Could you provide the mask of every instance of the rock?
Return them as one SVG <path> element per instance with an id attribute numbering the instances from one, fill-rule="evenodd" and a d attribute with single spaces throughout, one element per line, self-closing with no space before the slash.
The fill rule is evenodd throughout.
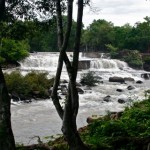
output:
<path id="1" fill-rule="evenodd" d="M 60 87 L 61 90 L 65 88 L 66 89 L 67 89 L 67 85 L 66 84 L 62 84 L 60 85 L 61 89 Z"/>
<path id="2" fill-rule="evenodd" d="M 76 86 L 79 87 L 83 86 L 82 85 L 81 83 L 76 82 Z"/>
<path id="3" fill-rule="evenodd" d="M 130 86 L 127 87 L 128 90 L 132 90 L 136 88 L 135 87 L 130 85 Z"/>
<path id="4" fill-rule="evenodd" d="M 79 94 L 84 94 L 84 90 L 78 87 L 77 88 Z"/>
<path id="5" fill-rule="evenodd" d="M 117 77 L 113 76 L 115 77 L 110 77 L 109 80 L 109 82 L 115 82 L 124 83 L 125 82 L 124 78 L 120 77 Z"/>
<path id="6" fill-rule="evenodd" d="M 111 100 L 111 96 L 107 95 L 109 96 L 104 97 L 103 101 L 110 102 Z"/>
<path id="7" fill-rule="evenodd" d="M 92 90 L 91 87 L 87 86 L 83 89 L 86 90 Z"/>
<path id="8" fill-rule="evenodd" d="M 92 116 L 87 118 L 87 122 L 88 124 L 93 122 L 97 120 L 102 118 L 103 116 L 96 115 L 92 115 Z"/>
<path id="9" fill-rule="evenodd" d="M 29 100 L 25 100 L 22 102 L 27 103 L 31 103 L 33 101 Z"/>
<path id="10" fill-rule="evenodd" d="M 78 69 L 81 70 L 89 69 L 90 67 L 90 60 L 80 60 L 78 63 Z"/>
<path id="11" fill-rule="evenodd" d="M 123 92 L 123 90 L 122 89 L 118 89 L 115 91 L 119 92 Z"/>
<path id="12" fill-rule="evenodd" d="M 14 102 L 16 102 L 20 101 L 20 98 L 18 94 L 14 93 L 12 93 L 10 97 L 12 99 L 13 99 Z"/>
<path id="13" fill-rule="evenodd" d="M 124 80 L 127 81 L 135 81 L 134 78 L 129 77 L 125 77 Z"/>
<path id="14" fill-rule="evenodd" d="M 66 80 L 62 80 L 61 83 L 68 83 L 68 81 Z"/>
<path id="15" fill-rule="evenodd" d="M 122 104 L 126 102 L 126 100 L 124 99 L 120 99 L 122 98 L 118 99 L 118 103 L 121 103 Z"/>
<path id="16" fill-rule="evenodd" d="M 123 112 L 122 111 L 120 112 L 111 112 L 110 119 L 113 120 L 117 120 L 118 119 L 122 116 Z"/>
<path id="17" fill-rule="evenodd" d="M 147 80 L 148 79 L 150 79 L 150 73 L 143 73 L 142 75 L 141 73 L 141 77 Z"/>
<path id="18" fill-rule="evenodd" d="M 137 84 L 141 84 L 144 83 L 140 80 L 136 81 Z"/>
<path id="19" fill-rule="evenodd" d="M 145 62 L 143 65 L 143 69 L 146 71 L 150 71 L 150 62 L 148 61 L 149 62 Z"/>

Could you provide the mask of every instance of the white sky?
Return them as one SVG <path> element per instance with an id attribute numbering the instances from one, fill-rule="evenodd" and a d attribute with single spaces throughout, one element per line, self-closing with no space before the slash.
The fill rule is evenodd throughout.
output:
<path id="1" fill-rule="evenodd" d="M 94 13 L 91 11 L 90 11 L 89 7 L 87 7 L 84 9 L 84 13 L 83 22 L 85 26 L 87 26 L 92 23 L 94 19 L 103 19 L 107 21 L 111 21 L 115 26 L 121 26 L 127 23 L 128 23 L 133 26 L 136 22 L 141 22 L 145 21 L 142 19 L 147 16 L 149 16 L 150 18 L 150 0 L 92 0 L 93 6 L 94 7 L 96 7 L 99 11 L 100 9 L 99 13 Z M 77 8 L 75 8 L 74 11 L 74 19 L 77 17 L 75 17 L 77 9 Z"/>

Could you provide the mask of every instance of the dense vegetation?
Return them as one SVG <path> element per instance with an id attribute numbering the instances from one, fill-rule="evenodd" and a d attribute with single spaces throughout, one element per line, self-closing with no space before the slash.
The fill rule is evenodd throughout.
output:
<path id="1" fill-rule="evenodd" d="M 137 68 L 141 68 L 144 63 L 147 67 L 149 64 L 149 57 L 148 57 L 142 61 L 141 60 L 142 57 L 135 54 L 142 53 L 148 53 L 150 50 L 150 17 L 144 17 L 145 21 L 141 23 L 137 22 L 133 27 L 128 24 L 120 27 L 118 26 L 114 26 L 112 22 L 108 22 L 105 20 L 94 20 L 92 24 L 90 24 L 87 28 L 82 30 L 83 33 L 81 41 L 82 42 L 81 47 L 81 51 L 89 51 L 110 52 L 112 57 L 113 58 L 119 58 L 122 56 L 122 51 L 127 50 L 129 51 L 122 60 L 127 61 L 131 67 Z M 16 61 L 22 59 L 27 56 L 27 52 L 44 51 L 52 52 L 54 51 L 58 51 L 57 42 L 56 24 L 56 20 L 55 16 L 48 21 L 40 22 L 36 20 L 32 21 L 15 21 L 12 23 L 1 22 L 0 27 L 0 39 L 1 43 L 0 48 L 0 62 L 9 61 L 9 62 Z M 71 33 L 71 37 L 69 42 L 68 51 L 72 51 L 75 34 L 76 23 L 74 20 Z M 132 60 L 130 54 L 137 56 L 135 60 Z M 64 15 L 64 24 L 66 24 L 66 18 Z M 121 55 L 116 55 L 120 53 Z M 134 52 L 132 51 L 137 50 Z M 65 27 L 64 30 L 65 32 Z"/>
<path id="2" fill-rule="evenodd" d="M 5 74 L 6 83 L 8 88 L 8 91 L 14 100 L 18 101 L 21 100 L 28 100 L 34 98 L 34 99 L 39 98 L 49 98 L 50 95 L 48 91 L 53 84 L 54 79 L 48 79 L 47 77 L 47 73 L 45 73 L 31 72 L 24 76 L 19 72 L 17 71 L 15 71 L 10 74 Z"/>

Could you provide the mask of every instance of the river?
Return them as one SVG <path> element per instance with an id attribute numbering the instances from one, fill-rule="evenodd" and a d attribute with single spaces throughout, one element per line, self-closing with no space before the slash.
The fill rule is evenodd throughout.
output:
<path id="1" fill-rule="evenodd" d="M 104 115 L 109 111 L 114 112 L 118 111 L 122 111 L 126 106 L 130 106 L 133 101 L 140 100 L 144 98 L 144 91 L 150 88 L 150 80 L 146 80 L 141 78 L 141 74 L 146 72 L 142 70 L 135 70 L 129 67 L 125 62 L 104 57 L 104 55 L 100 55 L 100 58 L 94 58 L 86 57 L 80 54 L 80 60 L 85 61 L 90 61 L 90 65 L 89 68 L 80 69 L 78 76 L 78 83 L 83 73 L 87 73 L 89 70 L 95 72 L 95 74 L 101 77 L 103 82 L 94 87 L 91 87 L 91 89 L 87 89 L 87 87 L 82 87 L 84 94 L 79 94 L 80 100 L 80 106 L 78 115 L 77 119 L 77 123 L 78 127 L 85 126 L 87 117 L 93 115 Z M 37 143 L 37 139 L 36 136 L 38 136 L 44 141 L 52 135 L 61 134 L 61 121 L 54 107 L 51 98 L 46 100 L 42 100 L 34 101 L 30 104 L 24 103 L 16 103 L 12 102 L 11 108 L 12 118 L 12 126 L 16 142 L 25 144 Z M 20 62 L 21 66 L 18 68 L 24 75 L 32 70 L 44 71 L 48 72 L 48 77 L 54 76 L 56 71 L 58 57 L 58 53 L 34 53 L 24 60 Z M 125 84 L 121 84 L 116 82 L 109 82 L 109 77 L 113 76 L 122 77 L 129 77 L 134 79 L 135 81 L 126 82 Z M 68 80 L 67 74 L 64 66 L 63 70 L 62 79 Z M 118 103 L 118 98 L 127 100 L 124 104 Z M 104 101 L 104 97 L 111 96 L 111 101 L 109 102 Z M 127 87 L 132 86 L 135 88 L 132 90 L 128 90 Z M 139 80 L 142 81 L 142 84 L 138 84 L 135 82 Z M 69 53 L 69 58 L 72 59 L 72 55 L 73 54 Z M 123 91 L 118 93 L 117 89 L 121 89 Z"/>

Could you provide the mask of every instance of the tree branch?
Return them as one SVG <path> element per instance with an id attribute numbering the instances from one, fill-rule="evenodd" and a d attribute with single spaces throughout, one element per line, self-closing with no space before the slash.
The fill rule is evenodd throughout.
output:
<path id="1" fill-rule="evenodd" d="M 69 60 L 66 54 L 66 51 L 70 35 L 72 24 L 72 14 L 73 4 L 73 0 L 68 0 L 68 14 L 67 21 L 68 19 L 67 24 L 67 30 L 65 34 L 65 38 L 63 42 L 63 45 L 61 46 L 63 38 L 62 33 L 63 33 L 62 28 L 63 30 L 62 25 L 62 20 L 61 9 L 58 9 L 60 5 L 60 0 L 57 0 L 56 7 L 57 5 L 57 22 L 60 22 L 57 25 L 58 34 L 59 38 L 58 37 L 59 41 L 59 45 L 60 53 L 59 57 L 57 70 L 55 79 L 53 87 L 52 96 L 53 102 L 61 119 L 63 119 L 63 110 L 59 102 L 59 97 L 58 99 L 57 91 L 60 80 L 60 78 L 62 70 L 63 64 L 63 60 L 65 60 L 65 61 L 67 65 L 67 66 L 71 67 L 70 61 Z"/>

